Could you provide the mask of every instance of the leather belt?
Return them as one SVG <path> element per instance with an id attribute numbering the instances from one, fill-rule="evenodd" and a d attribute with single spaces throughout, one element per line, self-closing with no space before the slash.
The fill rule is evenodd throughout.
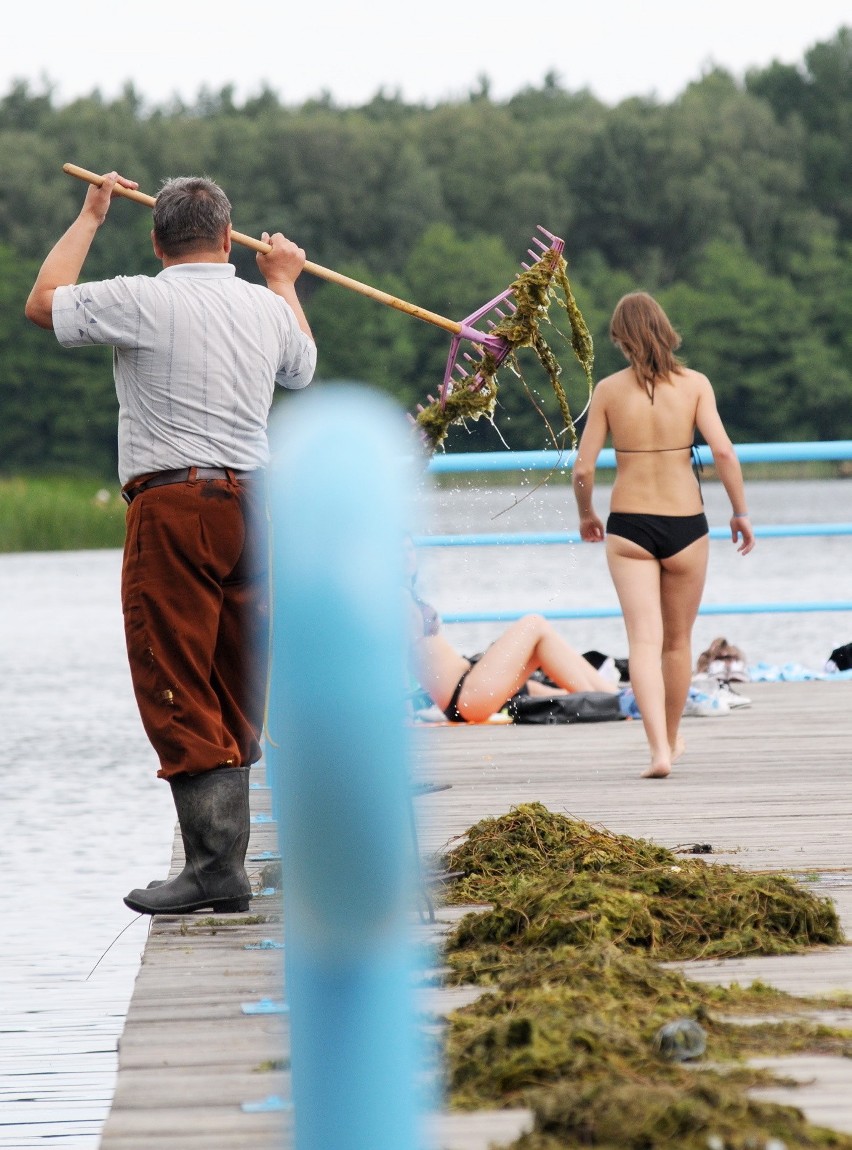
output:
<path id="1" fill-rule="evenodd" d="M 137 495 L 151 488 L 199 480 L 227 480 L 232 478 L 238 482 L 244 482 L 261 476 L 263 471 L 238 471 L 231 468 L 215 467 L 189 467 L 180 469 L 160 472 L 152 475 L 136 483 L 132 481 L 122 492 L 122 497 L 129 505 Z"/>

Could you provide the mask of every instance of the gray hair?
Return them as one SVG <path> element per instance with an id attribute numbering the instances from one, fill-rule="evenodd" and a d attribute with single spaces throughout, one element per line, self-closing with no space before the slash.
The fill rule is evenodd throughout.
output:
<path id="1" fill-rule="evenodd" d="M 206 249 L 217 244 L 230 224 L 231 204 L 224 192 L 213 180 L 206 177 L 177 177 L 165 181 L 157 196 L 153 210 L 154 234 L 156 241 L 167 255 L 173 256 L 196 250 Z"/>

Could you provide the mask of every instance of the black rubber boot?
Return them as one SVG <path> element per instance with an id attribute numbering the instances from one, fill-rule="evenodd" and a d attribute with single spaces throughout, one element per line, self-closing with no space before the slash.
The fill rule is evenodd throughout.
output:
<path id="1" fill-rule="evenodd" d="M 249 796 L 249 768 L 223 767 L 195 775 L 179 775 L 170 780 L 186 857 L 183 872 L 173 879 L 131 891 L 124 899 L 126 905 L 137 912 L 151 914 L 180 914 L 206 909 L 222 912 L 247 911 L 252 894 L 244 864 L 250 829 Z"/>

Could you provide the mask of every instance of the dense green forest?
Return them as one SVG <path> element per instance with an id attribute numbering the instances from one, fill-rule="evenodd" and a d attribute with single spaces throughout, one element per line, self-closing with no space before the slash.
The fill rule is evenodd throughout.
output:
<path id="1" fill-rule="evenodd" d="M 642 288 L 657 295 L 683 337 L 683 358 L 712 378 L 732 438 L 742 441 L 852 438 L 852 163 L 850 159 L 852 30 L 810 48 L 799 66 L 777 63 L 737 78 L 719 69 L 706 72 L 669 104 L 635 97 L 610 108 L 585 91 L 568 92 L 554 75 L 500 103 L 491 98 L 486 79 L 466 100 L 430 106 L 410 105 L 383 90 L 362 107 L 337 107 L 329 97 L 288 108 L 268 89 L 237 106 L 231 89 L 200 93 L 194 106 L 147 107 L 130 85 L 119 100 L 105 101 L 95 89 L 87 98 L 57 107 L 50 90 L 14 84 L 0 103 L 0 472 L 114 471 L 116 407 L 109 353 L 103 349 L 66 351 L 23 318 L 23 305 L 40 261 L 77 212 L 85 188 L 60 170 L 66 161 L 100 172 L 116 168 L 152 195 L 169 175 L 206 173 L 221 182 L 232 200 L 235 229 L 252 234 L 279 229 L 305 247 L 308 258 L 450 318 L 459 320 L 507 286 L 520 270 L 537 223 L 564 237 L 571 284 L 594 337 L 598 378 L 621 363 L 607 336 L 608 315 L 623 292 Z M 392 394 L 409 410 L 439 388 L 449 347 L 447 332 L 306 274 L 299 287 L 319 345 L 318 381 L 359 379 Z M 552 447 L 539 407 L 555 426 L 559 411 L 537 362 L 521 355 L 523 380 L 502 371 L 496 429 L 483 421 L 452 433 L 450 449 Z M 149 243 L 150 215 L 144 207 L 119 201 L 95 241 L 84 278 L 158 271 Z M 587 388 L 569 347 L 551 332 L 572 410 L 582 409 Z M 240 274 L 258 280 L 253 254 L 241 248 L 234 257 Z"/>

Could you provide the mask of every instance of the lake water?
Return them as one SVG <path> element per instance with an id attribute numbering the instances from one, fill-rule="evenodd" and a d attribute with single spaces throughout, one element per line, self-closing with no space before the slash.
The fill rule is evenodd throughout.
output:
<path id="1" fill-rule="evenodd" d="M 119 600 L 120 554 L 105 552 L 0 555 L 0 729 L 5 740 L 5 768 L 0 776 L 2 911 L 0 943 L 0 1147 L 21 1150 L 38 1145 L 95 1150 L 114 1086 L 116 1050 L 149 924 L 122 905 L 123 894 L 168 870 L 175 818 L 168 785 L 156 778 L 156 762 L 139 722 L 126 665 Z M 601 548 L 582 544 L 506 548 L 426 548 L 421 555 L 421 587 L 440 610 L 545 609 L 616 605 Z M 848 600 L 852 537 L 760 540 L 753 554 L 743 559 L 728 542 L 713 542 L 705 602 Z M 569 486 L 561 479 L 527 496 L 530 487 L 473 488 L 462 476 L 455 487 L 428 494 L 416 529 L 425 533 L 575 531 L 578 525 Z M 743 648 L 750 662 L 797 663 L 820 670 L 833 646 L 852 640 L 852 612 L 837 614 L 734 615 L 698 619 L 695 653 L 720 634 Z M 755 524 L 848 521 L 851 485 L 839 481 L 751 483 L 747 491 Z M 619 656 L 627 652 L 620 619 L 560 621 L 557 628 L 580 650 L 594 648 Z M 500 624 L 451 625 L 447 631 L 461 651 L 481 650 L 500 629 Z M 726 526 L 728 514 L 720 487 L 708 482 L 705 495 L 711 526 Z M 606 514 L 608 488 L 599 489 L 598 513 Z"/>
<path id="2" fill-rule="evenodd" d="M 138 720 L 124 653 L 119 594 L 120 555 L 112 552 L 0 555 L 0 723 L 5 749 L 0 784 L 0 872 L 4 877 L 0 902 L 0 1146 L 22 1150 L 32 1146 L 95 1147 L 110 1103 L 114 1081 L 116 1047 L 150 921 L 136 916 L 121 903 L 128 890 L 168 871 L 175 818 L 168 785 L 155 777 L 157 763 Z"/>

